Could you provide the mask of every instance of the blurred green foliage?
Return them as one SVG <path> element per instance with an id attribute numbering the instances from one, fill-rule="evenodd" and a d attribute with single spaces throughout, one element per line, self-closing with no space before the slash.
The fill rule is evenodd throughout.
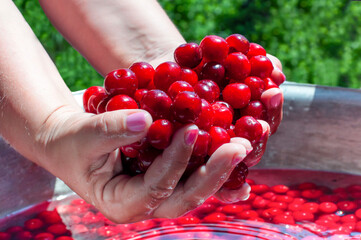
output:
<path id="1" fill-rule="evenodd" d="M 348 0 L 240 0 L 158 0 L 188 42 L 192 41 L 199 42 L 204 36 L 213 34 L 225 37 L 233 33 L 240 33 L 246 36 L 250 41 L 259 43 L 264 46 L 268 53 L 275 55 L 282 61 L 288 81 L 355 88 L 359 88 L 361 84 L 361 2 Z M 54 61 L 67 84 L 73 91 L 85 88 L 92 85 L 102 85 L 102 78 L 61 36 L 51 25 L 36 1 L 24 0 L 15 0 L 15 2 Z"/>

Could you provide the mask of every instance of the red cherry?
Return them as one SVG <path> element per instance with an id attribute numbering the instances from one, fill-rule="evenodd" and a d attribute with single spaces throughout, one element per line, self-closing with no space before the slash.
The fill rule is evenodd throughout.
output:
<path id="1" fill-rule="evenodd" d="M 352 201 L 340 201 L 342 202 L 338 202 L 337 205 L 340 210 L 346 212 L 351 212 L 357 209 L 357 205 Z"/>
<path id="2" fill-rule="evenodd" d="M 192 216 L 185 216 L 178 218 L 178 220 L 179 224 L 183 225 L 190 224 L 196 224 L 200 223 L 200 219 L 198 217 Z"/>
<path id="3" fill-rule="evenodd" d="M 33 239 L 33 234 L 31 232 L 27 231 L 22 231 L 15 234 L 15 239 L 18 240 L 29 240 Z"/>
<path id="4" fill-rule="evenodd" d="M 220 212 L 213 212 L 215 213 L 211 213 L 204 217 L 202 221 L 204 222 L 211 223 L 215 223 L 223 221 L 227 220 L 226 219 L 226 215 Z"/>
<path id="5" fill-rule="evenodd" d="M 8 233 L 12 235 L 15 235 L 16 233 L 24 231 L 23 227 L 19 226 L 11 226 L 13 227 L 9 227 L 6 231 Z"/>
<path id="6" fill-rule="evenodd" d="M 141 108 L 149 112 L 153 118 L 153 120 L 162 119 L 168 119 L 169 115 L 170 107 L 172 103 L 172 101 L 168 95 L 164 92 L 163 91 L 154 89 L 149 91 L 145 94 L 144 95 L 140 102 L 140 104 Z"/>
<path id="7" fill-rule="evenodd" d="M 256 143 L 261 137 L 263 132 L 262 126 L 255 118 L 248 116 L 244 116 L 237 120 L 235 126 L 235 132 L 236 136 L 241 137 L 248 139 L 251 143 L 252 144 Z"/>
<path id="8" fill-rule="evenodd" d="M 66 233 L 67 232 L 67 228 L 66 228 L 65 224 L 61 223 L 58 223 L 56 224 L 51 225 L 47 228 L 47 232 L 51 233 L 55 235 L 62 235 Z"/>
<path id="9" fill-rule="evenodd" d="M 198 117 L 198 118 L 195 123 L 199 128 L 207 131 L 209 130 L 212 125 L 213 127 L 213 120 L 214 114 L 212 106 L 204 99 L 201 99 L 202 103 L 202 107 L 201 112 Z"/>
<path id="10" fill-rule="evenodd" d="M 301 195 L 302 197 L 310 199 L 316 199 L 322 196 L 323 194 L 323 192 L 321 190 L 317 189 L 307 189 L 303 191 L 302 190 Z"/>
<path id="11" fill-rule="evenodd" d="M 159 65 L 155 70 L 154 78 L 153 81 L 156 88 L 166 92 L 172 83 L 178 81 L 182 80 L 182 72 L 181 68 L 177 63 L 173 62 L 164 62 Z"/>
<path id="12" fill-rule="evenodd" d="M 121 147 L 120 149 L 124 155 L 130 158 L 135 158 L 138 156 L 139 152 L 140 151 L 144 150 L 150 146 L 150 145 L 146 138 L 143 138 L 143 139 L 137 142 L 133 143 L 132 144 Z"/>
<path id="13" fill-rule="evenodd" d="M 227 180 L 222 186 L 228 189 L 239 189 L 245 182 L 246 178 L 248 174 L 248 169 L 247 165 L 242 162 L 236 166 Z"/>
<path id="14" fill-rule="evenodd" d="M 290 203 L 293 202 L 294 198 L 292 196 L 284 195 L 277 195 L 275 201 L 280 202 Z"/>
<path id="15" fill-rule="evenodd" d="M 240 52 L 244 54 L 247 54 L 249 50 L 249 46 L 250 44 L 247 38 L 240 34 L 233 34 L 226 38 L 226 40 L 230 48 L 230 53 L 235 52 Z"/>
<path id="16" fill-rule="evenodd" d="M 267 112 L 265 107 L 262 102 L 258 101 L 250 101 L 248 105 L 240 110 L 241 117 L 242 116 L 250 116 L 255 118 L 256 119 L 265 120 L 266 118 L 266 114 Z"/>
<path id="17" fill-rule="evenodd" d="M 247 77 L 248 77 L 251 71 L 251 65 L 247 57 L 243 54 L 239 52 L 235 52 L 237 53 L 233 53 L 229 54 L 225 62 L 226 74 L 229 78 L 234 80 L 237 82 L 241 82 Z"/>
<path id="18" fill-rule="evenodd" d="M 317 213 L 319 210 L 319 204 L 314 202 L 307 202 L 302 205 L 302 210 L 307 211 L 314 213 Z"/>
<path id="19" fill-rule="evenodd" d="M 248 219 L 253 219 L 259 217 L 259 215 L 256 211 L 252 210 L 245 210 L 240 213 L 238 214 L 237 215 L 238 218 L 247 220 Z"/>
<path id="20" fill-rule="evenodd" d="M 273 218 L 273 222 L 277 224 L 291 224 L 291 225 L 295 224 L 295 220 L 294 220 L 293 216 L 282 214 L 278 215 L 277 215 Z"/>
<path id="21" fill-rule="evenodd" d="M 38 214 L 37 217 L 38 218 L 42 220 L 43 220 L 44 223 L 49 224 L 61 223 L 62 221 L 62 220 L 59 214 L 56 210 L 51 210 L 53 211 L 43 211 Z"/>
<path id="22" fill-rule="evenodd" d="M 258 77 L 251 76 L 253 77 L 247 77 L 244 82 L 250 89 L 251 93 L 251 100 L 258 100 L 260 99 L 263 92 L 264 92 L 265 88 L 266 85 L 264 81 Z"/>
<path id="23" fill-rule="evenodd" d="M 108 96 L 104 88 L 100 87 L 99 86 L 96 92 L 95 92 L 89 97 L 88 102 L 88 108 L 87 106 L 88 112 L 92 113 L 97 114 L 97 110 L 98 106 L 102 101 L 108 97 Z"/>
<path id="24" fill-rule="evenodd" d="M 276 185 L 271 187 L 271 191 L 272 191 L 278 194 L 282 194 L 286 193 L 289 189 L 290 188 L 285 185 Z"/>
<path id="25" fill-rule="evenodd" d="M 277 84 L 275 84 L 271 78 L 267 77 L 268 78 L 264 78 L 263 80 L 265 84 L 265 89 L 263 90 L 267 90 L 273 88 L 279 88 Z"/>
<path id="26" fill-rule="evenodd" d="M 207 63 L 203 65 L 200 75 L 200 78 L 203 79 L 207 80 L 211 80 L 218 84 L 218 86 L 222 87 L 225 83 L 224 79 L 225 73 L 225 68 L 220 64 L 216 62 L 207 62 Z"/>
<path id="27" fill-rule="evenodd" d="M 67 236 L 61 236 L 59 237 L 58 237 L 54 240 L 75 240 L 71 237 Z"/>
<path id="28" fill-rule="evenodd" d="M 138 106 L 135 100 L 132 98 L 126 95 L 114 95 L 107 103 L 105 109 L 107 112 L 112 111 L 123 109 L 138 109 Z"/>
<path id="29" fill-rule="evenodd" d="M 256 76 L 257 76 L 263 79 L 263 78 L 270 77 L 273 70 L 273 65 L 269 58 L 265 56 L 259 55 L 251 58 L 249 61 L 251 65 L 251 75 Z"/>
<path id="30" fill-rule="evenodd" d="M 195 43 L 187 43 L 179 46 L 174 52 L 174 58 L 177 63 L 182 67 L 193 68 L 200 64 L 200 63 L 202 59 L 202 53 L 200 47 Z"/>
<path id="31" fill-rule="evenodd" d="M 264 210 L 262 210 L 260 215 L 266 220 L 270 221 L 277 215 L 283 214 L 284 213 L 282 209 L 276 208 L 268 208 Z"/>
<path id="32" fill-rule="evenodd" d="M 236 204 L 228 204 L 224 206 L 223 205 L 222 212 L 228 215 L 236 215 L 242 212 L 244 208 L 240 205 Z"/>
<path id="33" fill-rule="evenodd" d="M 0 240 L 11 240 L 11 234 L 10 234 L 6 232 L 0 232 Z"/>
<path id="34" fill-rule="evenodd" d="M 139 170 L 144 173 L 149 167 L 153 162 L 157 156 L 159 156 L 162 152 L 162 151 L 155 148 L 150 147 L 143 151 L 140 151 L 137 159 L 136 164 Z"/>
<path id="35" fill-rule="evenodd" d="M 94 95 L 97 92 L 104 92 L 104 88 L 99 86 L 92 86 L 88 88 L 84 91 L 83 96 L 83 107 L 86 112 L 89 112 L 88 105 L 88 103 L 90 96 Z"/>
<path id="36" fill-rule="evenodd" d="M 337 209 L 337 205 L 335 203 L 331 202 L 323 202 L 319 204 L 319 210 L 324 213 L 334 213 Z"/>
<path id="37" fill-rule="evenodd" d="M 211 137 L 211 145 L 209 149 L 208 154 L 210 156 L 222 145 L 230 142 L 230 137 L 226 130 L 220 127 L 214 126 L 212 126 L 209 131 L 209 133 Z"/>
<path id="38" fill-rule="evenodd" d="M 268 191 L 269 191 L 270 188 L 268 188 L 270 187 L 264 184 L 254 184 L 256 185 L 252 185 L 251 192 L 259 195 Z"/>
<path id="39" fill-rule="evenodd" d="M 135 62 L 137 63 L 133 63 L 129 68 L 130 70 L 134 72 L 138 81 L 138 88 L 147 88 L 147 87 L 153 80 L 154 73 L 155 71 L 153 67 L 149 63 L 143 62 Z"/>
<path id="40" fill-rule="evenodd" d="M 267 192 L 261 195 L 261 197 L 262 197 L 269 200 L 274 201 L 275 201 L 276 197 L 276 194 L 273 192 Z"/>
<path id="41" fill-rule="evenodd" d="M 295 211 L 294 213 L 293 211 L 293 216 L 294 220 L 299 222 L 300 221 L 313 221 L 314 219 L 314 214 L 310 212 L 306 211 Z"/>
<path id="42" fill-rule="evenodd" d="M 233 115 L 231 110 L 227 107 L 221 103 L 217 102 L 216 102 L 212 104 L 213 114 L 213 126 L 218 126 L 223 128 L 227 130 L 230 126 L 232 123 L 233 119 Z"/>
<path id="43" fill-rule="evenodd" d="M 176 121 L 178 121 L 182 123 L 194 123 L 197 119 L 202 109 L 202 103 L 201 99 L 196 93 L 187 91 L 183 91 L 185 92 L 180 92 L 175 98 L 171 109 L 172 113 L 172 115 Z"/>
<path id="44" fill-rule="evenodd" d="M 24 226 L 27 230 L 32 231 L 40 229 L 44 226 L 44 222 L 41 220 L 37 218 L 32 218 L 34 219 L 30 219 L 26 221 L 25 220 Z"/>
<path id="45" fill-rule="evenodd" d="M 210 35 L 203 38 L 199 45 L 201 49 L 203 57 L 204 58 L 209 62 L 212 61 L 216 62 L 221 63 L 226 59 L 229 49 L 228 43 L 221 37 L 213 35 Z"/>
<path id="46" fill-rule="evenodd" d="M 198 133 L 198 136 L 193 149 L 192 155 L 195 156 L 203 157 L 207 156 L 208 151 L 211 140 L 211 137 L 209 133 L 201 129 L 200 129 Z"/>
<path id="47" fill-rule="evenodd" d="M 184 81 L 177 81 L 173 83 L 172 83 L 169 88 L 167 93 L 169 97 L 170 97 L 173 101 L 175 97 L 181 92 L 187 91 L 192 92 L 195 90 L 193 88 L 188 82 Z"/>
<path id="48" fill-rule="evenodd" d="M 249 50 L 247 54 L 247 56 L 250 60 L 253 56 L 261 55 L 266 56 L 266 50 L 260 45 L 256 43 L 250 43 L 249 48 Z"/>
<path id="49" fill-rule="evenodd" d="M 261 209 L 267 207 L 270 202 L 269 200 L 265 199 L 260 196 L 256 196 L 252 203 L 252 207 L 257 209 Z"/>
<path id="50" fill-rule="evenodd" d="M 287 203 L 285 202 L 279 202 L 275 201 L 273 202 L 269 202 L 267 205 L 268 207 L 273 208 L 278 208 L 283 210 L 287 210 L 289 208 Z"/>
<path id="51" fill-rule="evenodd" d="M 234 132 L 235 127 L 232 123 L 229 128 L 228 130 L 227 128 L 227 133 L 229 134 L 230 138 L 232 138 L 236 137 L 236 136 Z"/>
<path id="52" fill-rule="evenodd" d="M 107 97 L 106 97 L 100 101 L 98 105 L 96 110 L 98 115 L 99 114 L 106 112 L 106 106 L 110 98 L 108 95 Z"/>
<path id="53" fill-rule="evenodd" d="M 129 69 L 123 68 L 124 69 L 119 69 L 108 73 L 104 80 L 104 86 L 106 90 L 107 94 L 112 96 L 120 94 L 124 94 L 132 97 L 138 87 L 138 83 L 137 78 L 134 72 Z"/>
<path id="54" fill-rule="evenodd" d="M 200 98 L 205 99 L 207 102 L 212 103 L 218 99 L 220 95 L 220 90 L 217 84 L 214 82 L 210 80 L 202 80 L 198 82 L 193 86 L 194 90 Z"/>
<path id="55" fill-rule="evenodd" d="M 140 102 L 143 97 L 149 90 L 147 89 L 137 89 L 134 95 L 134 100 L 139 103 L 140 103 Z"/>
<path id="56" fill-rule="evenodd" d="M 154 121 L 150 127 L 147 134 L 147 138 L 150 144 L 154 147 L 158 149 L 164 149 L 169 146 L 173 132 L 173 126 L 171 122 L 165 119 L 161 119 Z"/>
<path id="57" fill-rule="evenodd" d="M 192 87 L 193 86 L 198 82 L 198 76 L 196 72 L 190 69 L 186 68 L 182 68 L 182 80 L 189 83 Z"/>
<path id="58" fill-rule="evenodd" d="M 246 85 L 242 83 L 234 83 L 226 86 L 222 92 L 222 94 L 224 101 L 228 102 L 233 108 L 238 109 L 247 106 L 251 98 L 251 93 L 250 88 Z"/>

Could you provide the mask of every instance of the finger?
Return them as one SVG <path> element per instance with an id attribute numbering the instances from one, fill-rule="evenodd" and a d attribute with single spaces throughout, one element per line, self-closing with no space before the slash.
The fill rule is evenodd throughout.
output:
<path id="1" fill-rule="evenodd" d="M 84 125 L 81 139 L 78 141 L 86 141 L 85 145 L 86 145 L 88 149 L 94 150 L 96 149 L 98 155 L 106 154 L 122 146 L 136 142 L 145 137 L 152 122 L 152 118 L 149 113 L 143 110 L 119 110 L 117 111 L 107 112 L 97 115 L 93 115 L 87 119 Z"/>
<path id="2" fill-rule="evenodd" d="M 273 63 L 274 67 L 276 67 L 280 70 L 282 71 L 282 65 L 279 59 L 274 56 L 270 54 L 267 54 L 267 56 L 271 61 Z"/>
<path id="3" fill-rule="evenodd" d="M 167 200 L 163 202 L 155 212 L 154 216 L 160 216 L 173 218 L 180 216 L 202 204 L 203 202 L 220 189 L 223 184 L 228 178 L 230 174 L 236 165 L 243 160 L 246 155 L 246 148 L 242 145 L 234 143 L 228 143 L 223 145 L 215 151 L 209 159 L 206 164 L 197 169 L 186 181 L 183 185 L 178 186 L 173 194 Z"/>
<path id="4" fill-rule="evenodd" d="M 253 150 L 253 148 L 249 140 L 245 138 L 237 137 L 233 137 L 235 138 L 231 138 L 231 143 L 235 143 L 243 145 L 246 149 L 246 154 L 247 154 Z"/>
<path id="5" fill-rule="evenodd" d="M 239 189 L 227 189 L 222 187 L 215 195 L 216 198 L 221 201 L 225 203 L 234 203 L 239 201 L 243 201 L 248 200 L 251 189 L 250 185 L 248 183 L 244 183 Z"/>
<path id="6" fill-rule="evenodd" d="M 270 126 L 270 131 L 272 135 L 276 132 L 281 121 L 283 116 L 283 105 L 284 97 L 282 91 L 278 88 L 271 88 L 262 93 L 261 98 L 262 103 L 264 104 L 267 110 L 267 114 L 266 119 Z"/>
<path id="7" fill-rule="evenodd" d="M 198 134 L 198 128 L 194 125 L 190 125 L 177 131 L 174 136 L 171 144 L 168 148 L 164 150 L 163 154 L 157 157 L 144 175 L 139 175 L 132 177 L 125 175 L 118 175 L 110 180 L 105 177 L 92 182 L 96 194 L 95 198 L 101 200 L 97 205 L 102 207 L 104 215 L 112 217 L 112 221 L 120 223 L 128 222 L 133 222 L 153 217 L 153 213 L 159 205 L 171 195 L 181 176 L 185 170 L 195 142 Z M 125 211 L 115 214 L 113 209 L 127 209 Z"/>
<path id="8" fill-rule="evenodd" d="M 164 150 L 161 156 L 157 157 L 150 167 L 148 169 L 144 176 L 144 184 L 147 191 L 147 204 L 150 209 L 154 209 L 159 206 L 160 203 L 171 195 L 184 172 L 187 166 L 193 150 L 193 146 L 197 138 L 199 129 L 196 125 L 191 125 L 179 130 L 178 131 L 173 138 L 170 146 Z"/>
<path id="9" fill-rule="evenodd" d="M 268 123 L 262 120 L 257 120 L 261 123 L 263 130 L 263 131 L 262 135 L 260 139 L 257 143 L 253 145 L 253 150 L 247 155 L 243 161 L 248 167 L 251 167 L 257 164 L 261 159 L 266 149 L 266 146 L 268 139 L 270 131 L 270 127 Z"/>

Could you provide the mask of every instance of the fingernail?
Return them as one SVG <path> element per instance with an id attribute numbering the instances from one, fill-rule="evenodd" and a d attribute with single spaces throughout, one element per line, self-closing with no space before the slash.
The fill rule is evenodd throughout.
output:
<path id="1" fill-rule="evenodd" d="M 142 112 L 137 112 L 139 113 L 134 113 L 130 115 L 127 116 L 126 121 L 126 125 L 128 130 L 135 132 L 140 132 L 144 130 L 146 126 L 146 118 L 144 113 Z"/>
<path id="2" fill-rule="evenodd" d="M 232 166 L 236 166 L 237 165 L 242 161 L 243 161 L 243 160 L 245 156 L 237 155 L 233 157 L 232 162 Z"/>
<path id="3" fill-rule="evenodd" d="M 272 108 L 277 108 L 281 103 L 281 99 L 282 95 L 279 93 L 275 94 L 277 95 L 272 96 L 270 100 L 270 104 Z"/>
<path id="4" fill-rule="evenodd" d="M 194 127 L 191 128 L 193 129 L 189 129 L 185 134 L 184 139 L 186 144 L 190 146 L 194 144 L 196 140 L 198 135 L 198 130 L 199 132 L 198 128 Z"/>

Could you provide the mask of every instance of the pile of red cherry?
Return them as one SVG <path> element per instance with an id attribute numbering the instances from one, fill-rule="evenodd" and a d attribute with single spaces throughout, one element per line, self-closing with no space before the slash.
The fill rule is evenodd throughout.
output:
<path id="1" fill-rule="evenodd" d="M 174 52 L 175 62 L 165 62 L 154 68 L 146 62 L 138 62 L 131 65 L 129 69 L 125 68 L 112 71 L 104 78 L 104 87 L 94 86 L 87 89 L 83 96 L 84 111 L 96 114 L 122 109 L 135 109 L 140 108 L 149 112 L 153 118 L 153 122 L 145 139 L 130 145 L 121 147 L 123 164 L 127 172 L 132 175 L 145 172 L 155 158 L 169 145 L 175 131 L 180 127 L 190 123 L 196 124 L 200 129 L 188 167 L 185 173 L 187 175 L 206 162 L 208 157 L 223 144 L 229 142 L 232 137 L 240 137 L 247 138 L 253 145 L 258 142 L 263 133 L 262 126 L 257 120 L 267 120 L 267 110 L 260 100 L 262 93 L 271 88 L 277 88 L 283 82 L 274 82 L 271 78 L 271 74 L 274 68 L 263 47 L 255 43 L 250 43 L 243 35 L 234 34 L 224 39 L 216 35 L 206 36 L 199 44 L 193 43 L 187 43 L 179 46 Z M 240 163 L 224 186 L 233 189 L 240 187 L 246 176 L 248 169 L 244 163 Z"/>
<path id="2" fill-rule="evenodd" d="M 361 184 L 356 184 L 333 189 L 310 182 L 306 182 L 289 186 L 281 184 L 270 186 L 247 179 L 252 188 L 251 194 L 248 200 L 230 204 L 223 203 L 213 197 L 209 198 L 203 205 L 181 217 L 174 219 L 152 219 L 130 224 L 116 224 L 110 221 L 90 204 L 81 199 L 76 198 L 69 203 L 57 206 L 55 210 L 42 212 L 25 221 L 24 226 L 12 226 L 0 233 L 0 240 L 72 240 L 72 236 L 78 239 L 103 239 L 110 240 L 133 239 L 286 239 L 320 240 L 342 239 L 353 240 L 360 239 L 361 233 Z M 249 230 L 250 236 L 246 237 L 244 232 L 236 238 L 238 230 L 248 226 L 252 226 Z M 221 237 L 227 232 L 234 233 L 233 238 Z M 215 226 L 227 226 L 218 234 Z M 173 238 L 167 238 L 166 234 L 171 230 Z M 283 238 L 280 233 L 286 234 Z M 67 222 L 66 226 L 62 221 Z M 150 237 L 142 238 L 146 235 Z"/>

